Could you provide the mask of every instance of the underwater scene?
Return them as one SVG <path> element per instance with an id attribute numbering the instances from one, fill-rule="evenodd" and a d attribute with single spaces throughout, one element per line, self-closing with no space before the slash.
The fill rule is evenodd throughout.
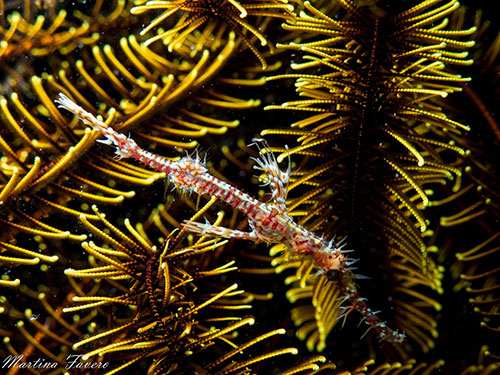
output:
<path id="1" fill-rule="evenodd" d="M 500 29 L 492 1 L 446 0 L 0 0 L 0 336 L 0 375 L 192 374 L 199 375 L 500 375 L 500 127 L 498 119 L 500 92 Z"/>

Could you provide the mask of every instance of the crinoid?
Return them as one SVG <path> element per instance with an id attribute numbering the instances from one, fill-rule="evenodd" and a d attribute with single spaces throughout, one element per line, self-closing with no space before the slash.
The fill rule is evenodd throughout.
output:
<path id="1" fill-rule="evenodd" d="M 441 308 L 440 303 L 425 295 L 426 288 L 442 293 L 441 279 L 443 270 L 429 255 L 426 239 L 430 234 L 429 220 L 422 211 L 429 206 L 431 187 L 455 179 L 454 189 L 459 189 L 462 172 L 455 164 L 465 155 L 465 150 L 453 144 L 453 136 L 469 131 L 469 127 L 447 117 L 439 111 L 440 100 L 459 90 L 459 84 L 470 79 L 445 71 L 446 66 L 473 64 L 463 50 L 473 46 L 474 42 L 457 40 L 475 32 L 475 27 L 464 30 L 447 30 L 445 17 L 458 8 L 455 0 L 442 5 L 435 1 L 425 1 L 404 11 L 396 12 L 390 7 L 373 12 L 350 1 L 339 1 L 342 10 L 333 17 L 306 1 L 300 17 L 284 26 L 287 30 L 304 32 L 306 36 L 291 43 L 277 46 L 301 53 L 302 61 L 291 66 L 297 73 L 272 77 L 268 79 L 296 78 L 296 89 L 301 98 L 266 108 L 292 111 L 305 114 L 289 128 L 263 130 L 262 135 L 296 138 L 297 142 L 288 149 L 273 148 L 281 152 L 278 162 L 291 155 L 306 155 L 300 172 L 290 184 L 290 206 L 295 210 L 310 212 L 300 223 L 318 226 L 322 225 L 330 231 L 349 236 L 351 245 L 363 260 L 379 256 L 384 257 L 383 268 L 393 292 L 392 301 L 396 305 L 394 321 L 425 350 L 432 348 L 436 322 L 424 310 Z"/>
<path id="2" fill-rule="evenodd" d="M 205 268 L 203 258 L 226 243 L 203 237 L 184 246 L 185 230 L 174 228 L 156 212 L 152 225 L 134 227 L 129 220 L 125 221 L 126 233 L 116 227 L 94 205 L 93 210 L 100 219 L 92 224 L 84 217 L 80 218 L 81 222 L 94 236 L 103 240 L 103 245 L 92 241 L 81 243 L 84 250 L 96 260 L 87 268 L 67 268 L 64 273 L 72 280 L 87 280 L 82 288 L 74 281 L 75 295 L 72 299 L 74 305 L 63 310 L 67 314 L 76 314 L 97 309 L 100 319 L 105 318 L 113 328 L 96 331 L 75 343 L 72 347 L 84 361 L 93 360 L 97 355 L 110 361 L 120 360 L 120 365 L 106 370 L 108 375 L 131 369 L 138 365 L 147 366 L 149 374 L 182 373 L 199 370 L 230 374 L 271 357 L 297 353 L 295 348 L 278 349 L 247 361 L 234 361 L 241 352 L 275 335 L 284 334 L 284 329 L 276 329 L 237 345 L 237 331 L 255 323 L 251 316 L 240 316 L 237 312 L 249 310 L 252 296 L 239 289 L 237 284 L 226 286 L 218 285 L 216 280 L 223 275 L 236 270 L 232 261 L 212 269 Z M 212 348 L 218 340 L 232 349 L 220 357 Z M 205 213 L 215 200 L 210 200 L 191 218 L 195 219 Z M 151 240 L 151 234 L 156 230 L 163 236 L 156 246 Z M 115 315 L 113 306 L 118 306 L 120 313 Z M 222 220 L 223 215 L 219 215 L 215 222 Z M 115 294 L 109 289 L 116 289 Z"/>

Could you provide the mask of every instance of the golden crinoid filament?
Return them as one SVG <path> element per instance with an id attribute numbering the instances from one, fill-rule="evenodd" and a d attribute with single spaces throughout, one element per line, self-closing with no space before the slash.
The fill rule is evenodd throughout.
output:
<path id="1" fill-rule="evenodd" d="M 337 2 L 342 9 L 333 11 L 306 2 L 299 18 L 284 25 L 285 30 L 306 33 L 303 37 L 291 43 L 277 46 L 300 53 L 303 59 L 291 65 L 297 73 L 273 77 L 269 79 L 294 78 L 300 99 L 266 107 L 304 115 L 287 129 L 267 129 L 261 135 L 274 135 L 296 139 L 296 144 L 288 144 L 290 148 L 276 147 L 281 153 L 278 162 L 292 155 L 305 156 L 290 185 L 289 204 L 293 215 L 302 216 L 301 223 L 317 230 L 347 237 L 349 247 L 361 258 L 359 262 L 360 273 L 374 278 L 374 287 L 387 292 L 394 309 L 393 321 L 425 351 L 431 349 L 438 334 L 431 312 L 441 310 L 440 303 L 428 296 L 429 290 L 442 294 L 441 278 L 443 270 L 428 253 L 436 248 L 427 246 L 432 216 L 426 214 L 433 188 L 452 182 L 451 189 L 459 190 L 462 172 L 456 165 L 466 152 L 452 140 L 466 133 L 469 127 L 451 119 L 441 112 L 441 101 L 453 92 L 460 91 L 459 85 L 469 79 L 447 71 L 446 66 L 466 66 L 472 64 L 464 50 L 472 46 L 473 42 L 459 40 L 474 32 L 475 28 L 463 30 L 447 30 L 446 16 L 457 10 L 458 2 L 424 1 L 409 9 L 360 7 L 349 0 Z M 315 329 L 308 332 L 323 347 L 326 325 L 323 317 L 318 323 L 321 335 Z M 321 317 L 327 309 L 327 305 L 321 303 L 315 307 Z"/>
<path id="2" fill-rule="evenodd" d="M 132 14 L 139 14 L 153 10 L 162 10 L 163 12 L 141 31 L 143 35 L 166 20 L 173 19 L 175 15 L 178 23 L 172 23 L 167 27 L 167 31 L 159 31 L 157 35 L 151 37 L 146 41 L 145 46 L 161 39 L 167 45 L 170 51 L 183 42 L 191 33 L 196 32 L 198 40 L 193 49 L 194 54 L 201 49 L 205 41 L 212 38 L 216 35 L 222 35 L 226 29 L 234 32 L 237 36 L 257 57 L 265 70 L 267 64 L 264 58 L 254 44 L 254 39 L 258 40 L 260 45 L 264 46 L 271 43 L 263 32 L 270 18 L 293 19 L 293 6 L 284 1 L 270 0 L 247 0 L 243 1 L 231 0 L 178 0 L 176 1 L 142 1 L 143 5 L 139 5 L 131 9 Z M 256 17 L 264 17 L 256 23 L 251 22 Z"/>

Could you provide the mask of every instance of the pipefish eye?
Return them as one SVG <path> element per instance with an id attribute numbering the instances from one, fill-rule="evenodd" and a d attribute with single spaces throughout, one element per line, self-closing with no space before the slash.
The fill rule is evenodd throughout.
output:
<path id="1" fill-rule="evenodd" d="M 333 282 L 337 282 L 341 281 L 342 277 L 342 273 L 338 270 L 337 269 L 333 269 L 326 272 L 326 276 L 328 280 Z"/>

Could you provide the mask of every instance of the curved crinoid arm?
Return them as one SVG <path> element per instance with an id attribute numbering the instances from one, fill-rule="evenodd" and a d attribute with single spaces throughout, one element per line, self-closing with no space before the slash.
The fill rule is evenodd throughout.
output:
<path id="1" fill-rule="evenodd" d="M 257 1 L 239 0 L 218 1 L 210 0 L 182 0 L 178 1 L 141 1 L 142 4 L 131 9 L 131 14 L 140 14 L 154 10 L 164 10 L 161 14 L 142 30 L 141 34 L 145 34 L 157 26 L 180 14 L 180 20 L 173 26 L 146 40 L 145 44 L 148 45 L 158 40 L 163 40 L 163 43 L 168 45 L 170 52 L 191 35 L 195 34 L 199 41 L 191 53 L 195 53 L 201 50 L 204 41 L 216 34 L 228 29 L 233 31 L 253 53 L 261 63 L 263 68 L 267 69 L 267 64 L 263 56 L 254 44 L 255 37 L 263 47 L 271 43 L 264 32 L 270 18 L 293 19 L 293 6 L 284 1 L 270 0 L 261 0 Z"/>

